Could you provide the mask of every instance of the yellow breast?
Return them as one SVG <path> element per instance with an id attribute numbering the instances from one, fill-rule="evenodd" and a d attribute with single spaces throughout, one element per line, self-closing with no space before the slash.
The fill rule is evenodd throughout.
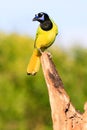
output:
<path id="1" fill-rule="evenodd" d="M 54 41 L 56 37 L 56 36 L 58 33 L 58 29 L 57 25 L 53 22 L 52 21 L 53 25 L 53 26 L 51 30 L 47 31 L 42 30 L 40 27 L 38 29 L 35 42 L 35 46 L 38 48 L 46 48 L 50 46 Z"/>

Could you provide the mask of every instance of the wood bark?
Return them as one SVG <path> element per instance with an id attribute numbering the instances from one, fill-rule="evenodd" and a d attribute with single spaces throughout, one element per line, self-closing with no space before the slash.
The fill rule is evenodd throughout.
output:
<path id="1" fill-rule="evenodd" d="M 49 97 L 51 109 L 51 112 L 53 124 L 53 130 L 87 130 L 87 103 L 85 103 L 84 108 L 84 113 L 82 114 L 75 110 L 75 108 L 72 104 L 68 95 L 64 88 L 64 86 L 58 72 L 57 71 L 55 66 L 49 53 L 45 52 L 43 52 L 41 58 L 41 62 L 43 71 L 47 86 L 48 90 Z"/>

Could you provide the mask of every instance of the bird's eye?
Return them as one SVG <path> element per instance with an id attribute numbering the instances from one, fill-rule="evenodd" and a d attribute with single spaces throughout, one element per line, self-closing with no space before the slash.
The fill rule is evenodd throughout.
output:
<path id="1" fill-rule="evenodd" d="M 40 13 L 37 15 L 40 17 L 42 17 L 42 14 Z"/>

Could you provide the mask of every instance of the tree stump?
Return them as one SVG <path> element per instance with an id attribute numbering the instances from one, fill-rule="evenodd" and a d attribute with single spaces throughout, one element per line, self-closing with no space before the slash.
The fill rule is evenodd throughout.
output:
<path id="1" fill-rule="evenodd" d="M 87 130 L 87 103 L 85 103 L 84 107 L 84 111 L 86 111 L 82 114 L 76 111 L 70 100 L 70 99 L 67 93 L 64 89 L 64 86 L 60 77 L 57 71 L 56 72 L 56 68 L 49 53 L 45 52 L 43 52 L 41 58 L 41 62 L 43 71 L 47 86 L 48 90 L 49 97 L 51 109 L 51 112 L 53 124 L 53 130 Z"/>

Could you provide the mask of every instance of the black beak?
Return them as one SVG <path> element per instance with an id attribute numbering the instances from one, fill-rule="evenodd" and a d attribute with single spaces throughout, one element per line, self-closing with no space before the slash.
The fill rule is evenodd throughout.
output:
<path id="1" fill-rule="evenodd" d="M 35 16 L 32 20 L 32 21 L 36 21 L 36 20 Z"/>
<path id="2" fill-rule="evenodd" d="M 33 21 L 37 21 L 38 19 L 38 15 L 35 15 L 34 19 L 33 17 Z"/>

